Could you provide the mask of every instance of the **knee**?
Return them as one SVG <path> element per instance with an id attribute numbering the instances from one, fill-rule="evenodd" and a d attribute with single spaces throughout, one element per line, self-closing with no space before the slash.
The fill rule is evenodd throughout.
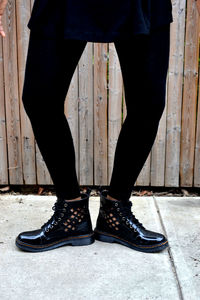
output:
<path id="1" fill-rule="evenodd" d="M 23 91 L 22 94 L 22 101 L 25 111 L 29 118 L 33 119 L 36 118 L 43 118 L 45 114 L 46 116 L 47 114 L 50 116 L 55 114 L 58 109 L 62 109 L 60 104 L 58 103 L 61 103 L 56 96 L 52 93 L 51 94 L 46 90 L 48 89 L 41 89 L 37 87 L 33 88 L 28 86 L 29 85 L 24 85 Z"/>
<path id="2" fill-rule="evenodd" d="M 133 97 L 133 90 L 126 92 L 126 99 L 127 115 L 129 122 L 134 123 L 142 118 L 143 119 L 148 121 L 152 123 L 153 122 L 158 123 L 163 113 L 166 104 L 166 100 L 165 83 L 156 81 L 151 78 L 143 83 L 136 91 L 134 94 L 134 100 Z"/>

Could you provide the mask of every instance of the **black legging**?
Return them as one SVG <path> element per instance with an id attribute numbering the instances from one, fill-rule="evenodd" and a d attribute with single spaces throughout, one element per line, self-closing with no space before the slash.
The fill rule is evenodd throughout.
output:
<path id="1" fill-rule="evenodd" d="M 69 125 L 64 112 L 64 103 L 73 74 L 87 42 L 78 40 L 45 39 L 35 36 L 31 31 L 30 36 L 26 65 L 22 99 L 25 110 L 30 120 L 37 143 L 50 174 L 54 184 L 57 196 L 71 199 L 80 196 L 80 190 L 75 167 L 75 153 L 73 141 Z M 151 150 L 157 133 L 159 122 L 165 106 L 165 99 L 166 81 L 169 59 L 170 23 L 151 32 L 149 36 L 136 36 L 130 41 L 116 41 L 115 45 L 120 62 L 125 92 L 127 115 L 121 129 L 116 147 L 113 170 L 109 190 L 109 195 L 117 199 L 124 201 L 130 198 L 134 184 Z"/>

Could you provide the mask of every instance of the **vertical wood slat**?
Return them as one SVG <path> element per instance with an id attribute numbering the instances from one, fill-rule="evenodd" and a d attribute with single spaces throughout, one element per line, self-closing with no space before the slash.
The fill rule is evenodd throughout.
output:
<path id="1" fill-rule="evenodd" d="M 79 185 L 93 185 L 93 150 L 94 146 L 93 135 L 93 113 L 94 109 L 93 104 L 94 103 L 93 94 L 93 43 L 87 43 L 86 47 L 79 62 L 78 68 L 79 72 L 79 110 L 79 156 Z"/>
<path id="2" fill-rule="evenodd" d="M 151 156 L 151 152 L 150 152 L 144 164 L 143 168 L 142 168 L 138 177 L 136 181 L 136 186 L 146 186 L 150 185 L 150 172 Z M 136 142 L 136 146 L 137 148 L 137 144 Z"/>
<path id="3" fill-rule="evenodd" d="M 107 58 L 108 60 L 107 51 L 107 43 L 95 43 L 94 48 L 94 185 L 107 185 L 108 180 L 107 177 L 107 126 L 108 122 L 107 117 Z"/>
<path id="4" fill-rule="evenodd" d="M 21 120 L 22 152 L 23 170 L 24 184 L 36 184 L 36 179 L 35 156 L 35 141 L 30 121 L 24 109 L 22 101 L 22 94 L 24 79 L 25 67 L 28 47 L 29 37 L 29 29 L 25 26 L 28 22 L 30 16 L 31 6 L 31 2 L 26 0 L 17 0 L 16 3 L 17 28 L 17 35 L 18 57 L 18 66 L 19 88 L 19 93 L 20 115 Z"/>
<path id="5" fill-rule="evenodd" d="M 115 151 L 118 138 L 122 125 L 122 119 L 121 115 L 122 109 L 122 95 L 123 81 L 122 77 L 120 64 L 118 56 L 115 47 L 114 43 L 110 43 L 109 46 L 109 82 L 108 89 L 109 93 L 108 110 L 108 181 L 107 183 L 109 186 L 110 182 L 113 168 Z"/>
<path id="6" fill-rule="evenodd" d="M 123 104 L 122 108 L 123 114 L 123 123 L 127 115 L 127 111 L 125 98 L 125 94 L 124 83 L 122 89 Z"/>
<path id="7" fill-rule="evenodd" d="M 197 121 L 196 128 L 196 139 L 195 150 L 194 167 L 194 180 L 193 185 L 196 187 L 200 187 L 200 90 L 199 88 L 198 95 L 198 101 L 197 112 L 197 116 L 196 123 Z M 199 78 L 198 86 L 200 86 L 200 75 Z M 200 36 L 200 23 L 199 25 L 199 38 Z"/>
<path id="8" fill-rule="evenodd" d="M 150 168 L 151 172 L 151 186 L 164 186 L 165 178 L 165 158 L 166 138 L 166 116 L 168 93 L 168 77 L 167 75 L 166 84 L 166 93 L 165 102 L 166 100 L 165 108 L 161 117 L 160 121 L 156 138 L 153 146 L 151 152 L 151 164 Z"/>
<path id="9" fill-rule="evenodd" d="M 172 31 L 170 38 L 170 48 L 169 71 L 168 93 L 167 114 L 166 152 L 165 177 L 165 186 L 179 186 L 179 175 L 180 153 L 181 122 L 182 96 L 183 67 L 184 51 L 185 25 L 185 20 L 186 0 L 173 0 L 173 14 L 174 20 L 171 25 Z"/>
<path id="10" fill-rule="evenodd" d="M 50 174 L 47 167 L 42 155 L 41 154 L 40 150 L 36 141 L 35 142 L 35 146 L 36 164 L 36 172 L 37 184 L 42 185 L 53 184 L 53 182 L 51 178 Z"/>
<path id="11" fill-rule="evenodd" d="M 5 18 L 3 18 L 3 25 L 5 29 L 6 36 L 3 40 L 4 71 L 5 85 L 5 92 L 6 114 L 7 124 L 6 122 L 7 138 L 8 147 L 9 175 L 9 184 L 23 184 L 22 160 L 21 145 L 20 119 L 19 110 L 18 78 L 17 59 L 17 49 L 16 26 L 15 1 L 9 0 L 5 12 Z"/>
<path id="12" fill-rule="evenodd" d="M 78 181 L 79 179 L 79 135 L 78 114 L 78 66 L 77 66 L 72 77 L 70 85 L 66 96 L 65 103 L 64 108 L 65 106 L 65 115 L 69 124 L 73 140 L 75 152 L 76 166 L 76 170 Z"/>
<path id="13" fill-rule="evenodd" d="M 182 113 L 181 143 L 180 164 L 180 184 L 183 186 L 193 186 L 194 162 L 195 135 L 196 119 L 196 115 L 197 93 L 198 71 L 199 47 L 196 46 L 199 44 L 199 16 L 198 12 L 196 8 L 196 0 L 187 1 L 186 39 L 185 50 L 184 80 L 183 96 Z"/>
<path id="14" fill-rule="evenodd" d="M 4 79 L 3 60 L 3 51 L 2 38 L 0 41 L 0 92 L 0 141 L 0 183 L 1 185 L 8 184 L 8 166 L 7 147 L 6 125 L 6 121 L 5 102 L 4 83 Z"/>

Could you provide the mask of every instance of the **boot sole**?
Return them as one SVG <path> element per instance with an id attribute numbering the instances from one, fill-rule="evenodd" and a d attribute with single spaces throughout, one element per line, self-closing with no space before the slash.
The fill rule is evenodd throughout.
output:
<path id="1" fill-rule="evenodd" d="M 94 229 L 94 233 L 95 239 L 103 242 L 112 243 L 118 243 L 128 247 L 135 250 L 143 252 L 150 253 L 159 252 L 168 247 L 168 241 L 163 242 L 154 246 L 139 246 L 135 244 L 128 241 L 122 239 L 116 236 L 106 233 L 95 230 Z"/>
<path id="2" fill-rule="evenodd" d="M 15 243 L 17 247 L 25 251 L 32 252 L 40 252 L 50 250 L 63 246 L 67 245 L 76 246 L 80 246 L 89 245 L 95 242 L 94 234 L 90 234 L 92 235 L 85 235 L 73 237 L 70 237 L 66 239 L 60 240 L 60 241 L 49 244 L 43 246 L 37 245 L 33 245 L 25 243 L 16 239 Z"/>

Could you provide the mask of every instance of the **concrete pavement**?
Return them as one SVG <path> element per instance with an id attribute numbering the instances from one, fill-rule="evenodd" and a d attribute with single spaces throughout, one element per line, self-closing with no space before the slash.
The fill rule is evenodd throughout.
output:
<path id="1" fill-rule="evenodd" d="M 40 228 L 42 224 L 48 220 L 53 213 L 51 209 L 57 196 L 15 195 L 0 195 L 0 299 L 5 300 L 31 299 L 43 300 L 60 299 L 75 300 L 102 300 L 113 299 L 126 300 L 130 299 L 137 300 L 173 300 L 183 299 L 190 300 L 200 300 L 200 197 L 131 197 L 133 204 L 132 210 L 138 219 L 144 224 L 147 229 L 163 233 L 168 237 L 170 247 L 159 253 L 142 253 L 118 244 L 103 243 L 98 241 L 91 245 L 79 247 L 65 246 L 53 250 L 37 253 L 30 253 L 22 251 L 15 246 L 15 237 L 21 232 Z M 90 209 L 93 226 L 95 225 L 99 207 L 99 197 L 90 197 Z"/>

